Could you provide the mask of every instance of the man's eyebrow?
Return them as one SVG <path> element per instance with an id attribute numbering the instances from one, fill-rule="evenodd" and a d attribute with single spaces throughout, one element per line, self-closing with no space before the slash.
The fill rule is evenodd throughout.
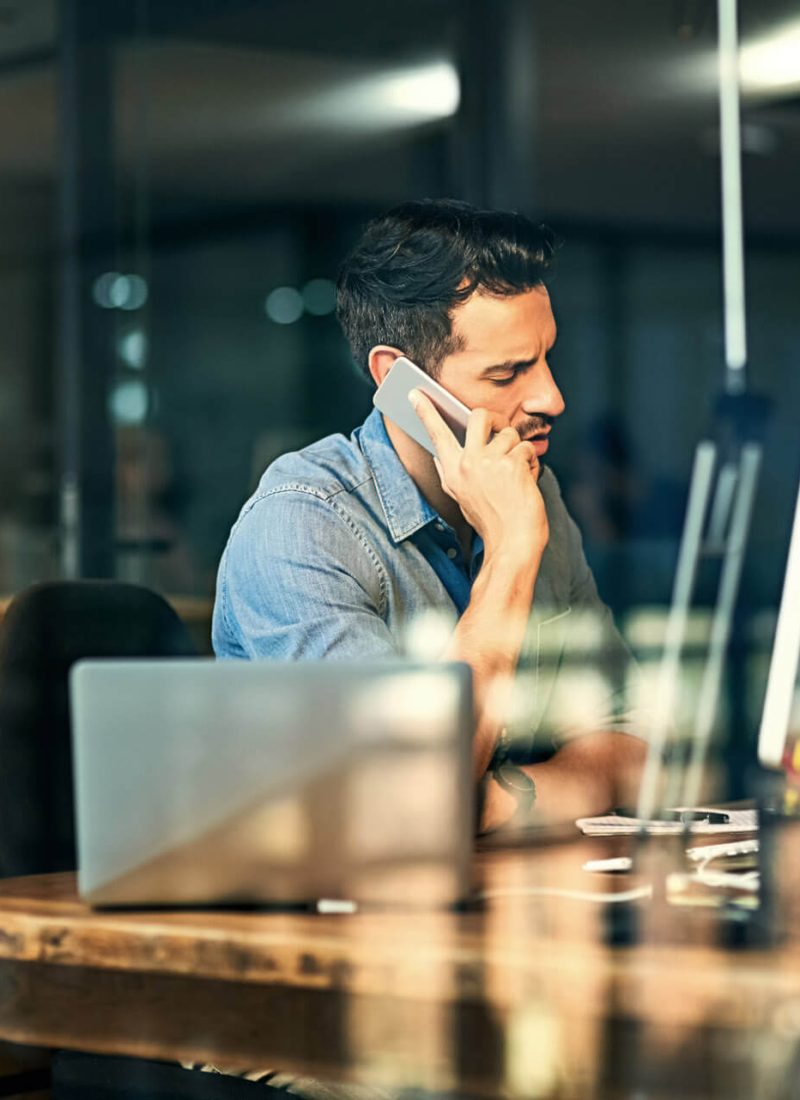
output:
<path id="1" fill-rule="evenodd" d="M 523 360 L 513 360 L 491 365 L 484 368 L 481 372 L 480 377 L 485 377 L 495 372 L 504 371 L 511 371 L 532 366 L 541 359 L 541 355 L 537 355 L 531 358 Z M 553 344 L 543 354 L 548 355 L 553 351 Z"/>

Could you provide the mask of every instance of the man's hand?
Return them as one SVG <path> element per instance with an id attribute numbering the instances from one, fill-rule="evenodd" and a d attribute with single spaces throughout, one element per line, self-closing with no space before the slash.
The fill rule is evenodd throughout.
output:
<path id="1" fill-rule="evenodd" d="M 543 499 L 537 483 L 541 467 L 533 444 L 522 440 L 515 429 L 499 424 L 493 414 L 484 409 L 474 409 L 469 415 L 464 448 L 460 444 L 433 404 L 421 390 L 412 390 L 409 399 L 433 442 L 436 452 L 435 463 L 444 491 L 457 502 L 466 520 L 482 537 L 487 559 L 501 551 L 513 557 L 542 553 L 549 537 L 549 527 Z"/>
<path id="2" fill-rule="evenodd" d="M 623 733 L 610 731 L 583 735 L 561 747 L 553 757 L 540 764 L 523 768 L 536 783 L 537 797 L 529 824 L 562 824 L 583 817 L 607 812 L 614 806 L 635 804 L 647 753 L 647 744 L 638 738 Z M 516 812 L 517 804 L 514 798 L 489 776 L 487 782 L 480 831 L 488 832 L 507 825 Z"/>

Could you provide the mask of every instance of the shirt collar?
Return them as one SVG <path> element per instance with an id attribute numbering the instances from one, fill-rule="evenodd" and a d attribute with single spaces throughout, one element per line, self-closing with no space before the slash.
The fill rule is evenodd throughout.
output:
<path id="1" fill-rule="evenodd" d="M 400 460 L 387 433 L 381 413 L 376 407 L 369 415 L 357 431 L 359 445 L 372 471 L 379 498 L 392 539 L 396 543 L 403 541 L 429 523 L 440 518 L 437 513 L 421 494 Z"/>

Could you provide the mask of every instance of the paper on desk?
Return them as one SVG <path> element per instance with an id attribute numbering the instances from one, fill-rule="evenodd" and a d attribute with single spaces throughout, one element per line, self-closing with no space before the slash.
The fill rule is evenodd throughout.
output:
<path id="1" fill-rule="evenodd" d="M 681 821 L 648 820 L 612 814 L 604 816 L 577 819 L 576 824 L 585 835 L 595 836 L 618 835 L 634 835 L 644 828 L 647 833 L 653 835 L 678 835 L 684 831 L 685 826 Z M 699 821 L 689 823 L 689 831 L 693 834 L 725 834 L 758 830 L 757 811 L 752 809 L 740 810 L 724 809 L 730 820 L 726 823 L 715 824 Z M 719 811 L 718 807 L 695 807 L 693 812 L 706 812 Z"/>

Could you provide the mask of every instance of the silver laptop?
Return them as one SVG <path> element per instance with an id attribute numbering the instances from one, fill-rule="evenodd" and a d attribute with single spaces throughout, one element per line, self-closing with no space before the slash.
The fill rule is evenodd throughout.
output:
<path id="1" fill-rule="evenodd" d="M 71 672 L 71 695 L 80 895 L 94 905 L 168 905 L 314 902 L 323 899 L 406 905 L 448 905 L 468 895 L 473 831 L 472 714 L 470 671 L 464 664 L 298 662 L 224 662 L 193 660 L 82 661 Z"/>

